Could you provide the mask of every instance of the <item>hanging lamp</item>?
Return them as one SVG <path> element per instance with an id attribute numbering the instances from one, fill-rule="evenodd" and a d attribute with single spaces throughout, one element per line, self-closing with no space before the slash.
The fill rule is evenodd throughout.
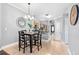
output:
<path id="1" fill-rule="evenodd" d="M 31 16 L 30 9 L 31 3 L 28 3 L 28 15 L 24 15 L 26 16 L 23 18 L 27 18 L 29 20 L 35 19 L 33 18 L 35 17 Z"/>

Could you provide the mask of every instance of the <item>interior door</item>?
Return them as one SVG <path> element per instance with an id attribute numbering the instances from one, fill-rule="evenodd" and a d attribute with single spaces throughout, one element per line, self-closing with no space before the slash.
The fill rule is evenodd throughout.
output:
<path id="1" fill-rule="evenodd" d="M 55 25 L 55 40 L 60 40 L 61 38 L 61 26 L 60 22 L 56 22 Z"/>

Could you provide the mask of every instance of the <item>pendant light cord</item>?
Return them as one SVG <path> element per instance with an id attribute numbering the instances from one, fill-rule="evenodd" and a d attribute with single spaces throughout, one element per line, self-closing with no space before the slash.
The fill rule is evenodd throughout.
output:
<path id="1" fill-rule="evenodd" d="M 28 3 L 28 13 L 30 16 L 30 3 Z"/>

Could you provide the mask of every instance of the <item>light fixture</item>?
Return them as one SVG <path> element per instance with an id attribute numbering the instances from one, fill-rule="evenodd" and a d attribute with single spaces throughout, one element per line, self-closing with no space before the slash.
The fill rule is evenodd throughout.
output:
<path id="1" fill-rule="evenodd" d="M 35 19 L 33 18 L 35 17 L 31 16 L 30 11 L 30 7 L 31 3 L 28 3 L 28 15 L 26 15 L 23 17 L 29 20 Z"/>
<path id="2" fill-rule="evenodd" d="M 49 14 L 45 14 L 45 15 L 47 18 L 51 18 L 53 16 Z"/>

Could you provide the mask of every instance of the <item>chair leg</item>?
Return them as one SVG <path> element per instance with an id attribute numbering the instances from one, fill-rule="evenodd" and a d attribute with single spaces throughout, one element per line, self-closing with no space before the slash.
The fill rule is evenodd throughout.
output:
<path id="1" fill-rule="evenodd" d="M 19 47 L 19 52 L 21 47 L 20 37 L 19 39 L 19 45 L 18 43 Z"/>
<path id="2" fill-rule="evenodd" d="M 39 52 L 39 42 L 37 42 L 37 47 Z"/>
<path id="3" fill-rule="evenodd" d="M 40 37 L 40 45 L 42 49 L 42 47 L 41 36 Z"/>
<path id="4" fill-rule="evenodd" d="M 23 53 L 25 53 L 25 47 L 23 50 Z"/>
<path id="5" fill-rule="evenodd" d="M 36 40 L 34 40 L 34 45 L 36 45 Z"/>
<path id="6" fill-rule="evenodd" d="M 38 48 L 38 52 L 39 50 L 39 46 L 37 46 Z"/>
<path id="7" fill-rule="evenodd" d="M 24 40 L 24 44 L 23 53 L 25 53 L 25 38 Z"/>
<path id="8" fill-rule="evenodd" d="M 21 45 L 20 47 L 20 41 L 19 44 L 19 52 L 20 50 Z"/>

